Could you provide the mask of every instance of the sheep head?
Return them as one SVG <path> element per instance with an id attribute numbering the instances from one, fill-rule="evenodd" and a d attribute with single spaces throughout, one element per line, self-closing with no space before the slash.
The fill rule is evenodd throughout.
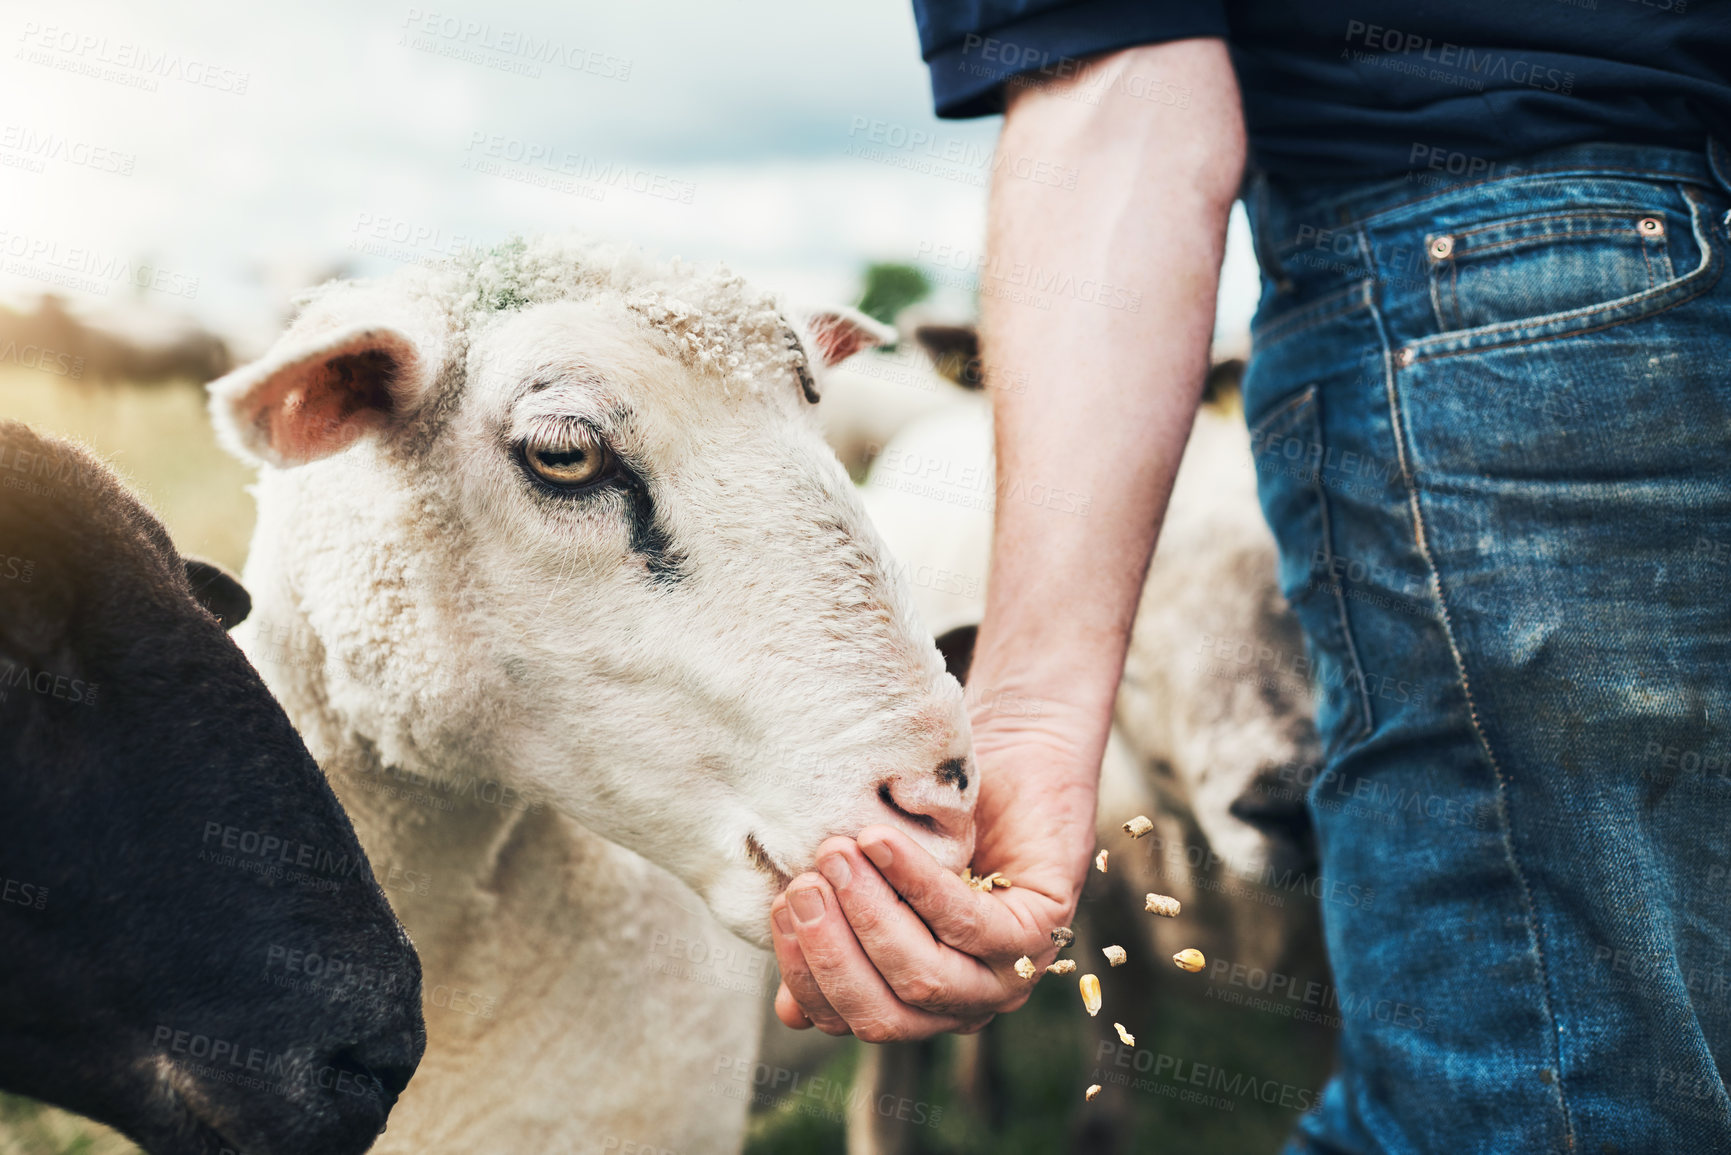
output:
<path id="1" fill-rule="evenodd" d="M 960 694 L 813 415 L 825 368 L 884 337 L 876 323 L 846 309 L 793 316 L 726 274 L 659 268 L 631 255 L 548 241 L 454 267 L 323 290 L 267 356 L 212 385 L 212 411 L 227 446 L 261 464 L 260 519 L 248 576 L 256 595 L 290 602 L 318 637 L 320 699 L 388 761 L 424 773 L 455 765 L 511 783 L 664 867 L 695 889 L 735 933 L 765 942 L 769 901 L 826 837 L 877 822 L 898 825 L 952 869 L 969 862 L 977 782 Z"/>

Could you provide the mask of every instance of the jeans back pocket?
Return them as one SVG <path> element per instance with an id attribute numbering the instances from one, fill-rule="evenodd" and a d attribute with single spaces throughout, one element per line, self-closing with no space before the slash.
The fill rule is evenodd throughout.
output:
<path id="1" fill-rule="evenodd" d="M 1596 208 L 1496 221 L 1448 234 L 1426 236 L 1431 298 L 1436 321 L 1443 332 L 1559 313 L 1641 293 L 1673 279 L 1666 213 L 1661 210 L 1617 210 Z"/>

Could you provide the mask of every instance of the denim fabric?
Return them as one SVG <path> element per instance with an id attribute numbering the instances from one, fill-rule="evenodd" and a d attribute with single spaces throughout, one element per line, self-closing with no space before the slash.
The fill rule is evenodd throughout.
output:
<path id="1" fill-rule="evenodd" d="M 1632 146 L 1579 146 L 1529 158 L 1488 180 L 1350 187 L 1251 187 L 1248 198 L 1265 281 L 1244 393 L 1263 506 L 1280 545 L 1280 580 L 1306 631 L 1310 654 L 1284 657 L 1319 681 L 1325 756 L 1309 795 L 1327 893 L 1375 890 L 1375 903 L 1323 902 L 1326 939 L 1344 1020 L 1338 1069 L 1316 1109 L 1300 1119 L 1289 1152 L 1731 1152 L 1731 848 L 1731 395 L 1730 158 L 1717 143 L 1704 153 Z"/>

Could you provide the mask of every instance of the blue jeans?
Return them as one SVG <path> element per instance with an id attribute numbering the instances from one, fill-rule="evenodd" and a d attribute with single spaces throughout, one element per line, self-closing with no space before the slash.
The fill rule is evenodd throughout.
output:
<path id="1" fill-rule="evenodd" d="M 1579 146 L 1531 158 L 1483 179 L 1292 190 L 1253 182 L 1248 197 L 1265 282 L 1244 391 L 1264 510 L 1279 542 L 1282 587 L 1306 629 L 1308 652 L 1270 659 L 1316 681 L 1325 754 L 1307 793 L 1321 860 L 1324 923 L 1342 1027 L 1338 1066 L 1317 1107 L 1300 1119 L 1289 1153 L 1731 1152 L 1731 813 L 1731 249 L 1731 156 L 1717 143 L 1701 153 L 1627 146 Z"/>

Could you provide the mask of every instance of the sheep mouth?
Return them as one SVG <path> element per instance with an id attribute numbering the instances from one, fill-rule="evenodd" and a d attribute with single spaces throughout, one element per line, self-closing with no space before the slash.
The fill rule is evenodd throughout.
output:
<path id="1" fill-rule="evenodd" d="M 138 1129 L 136 1135 L 144 1149 L 156 1155 L 206 1155 L 210 1152 L 239 1151 L 244 1149 L 212 1124 L 190 1098 L 176 1086 L 168 1090 L 166 1117 L 159 1116 L 151 1119 Z"/>
<path id="2" fill-rule="evenodd" d="M 195 1130 L 192 1137 L 197 1146 L 188 1150 L 196 1150 L 200 1155 L 212 1151 L 224 1152 L 241 1150 L 226 1135 L 204 1120 L 196 1116 L 191 1117 Z"/>
<path id="3" fill-rule="evenodd" d="M 196 1082 L 189 1073 L 165 1057 L 158 1057 L 155 1063 L 156 1073 L 171 1122 L 157 1128 L 161 1133 L 155 1136 L 155 1142 L 143 1144 L 147 1150 L 165 1155 L 201 1155 L 213 1151 L 243 1150 L 207 1118 L 212 1113 Z"/>
<path id="4" fill-rule="evenodd" d="M 745 839 L 746 853 L 753 865 L 767 874 L 775 881 L 777 891 L 785 890 L 792 880 L 791 874 L 783 868 L 752 834 L 748 834 Z"/>

